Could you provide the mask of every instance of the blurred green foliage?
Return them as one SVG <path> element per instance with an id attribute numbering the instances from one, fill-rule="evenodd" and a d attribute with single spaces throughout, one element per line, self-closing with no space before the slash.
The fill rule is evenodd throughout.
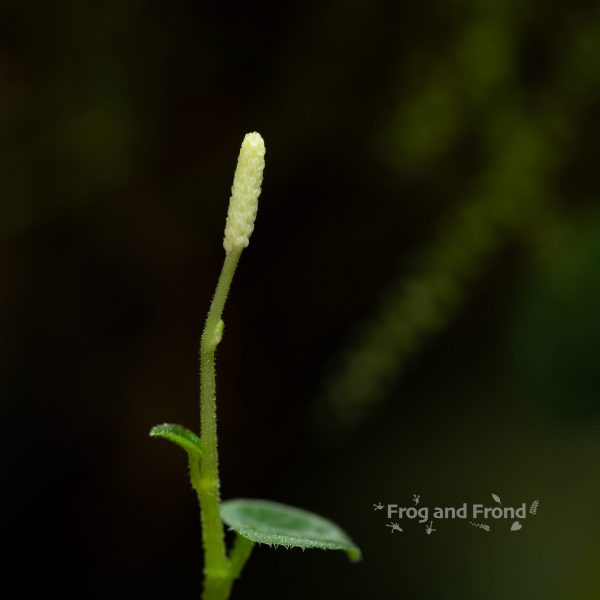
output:
<path id="1" fill-rule="evenodd" d="M 536 229 L 535 239 L 543 237 L 545 224 L 554 222 L 553 212 L 560 209 L 561 200 L 553 189 L 559 168 L 571 156 L 568 141 L 585 134 L 586 111 L 600 82 L 600 27 L 592 45 L 590 31 L 570 31 L 570 40 L 553 77 L 547 83 L 543 95 L 537 90 L 522 90 L 516 60 L 519 27 L 507 4 L 495 4 L 494 10 L 474 15 L 457 36 L 454 47 L 418 77 L 427 81 L 423 88 L 406 96 L 391 129 L 392 136 L 385 153 L 405 170 L 405 177 L 428 176 L 443 153 L 461 152 L 458 136 L 469 120 L 476 119 L 480 161 L 469 177 L 470 188 L 452 218 L 446 214 L 435 238 L 423 249 L 414 273 L 403 271 L 383 295 L 376 312 L 367 319 L 331 369 L 315 408 L 315 419 L 330 436 L 334 431 L 349 433 L 363 421 L 372 408 L 388 396 L 390 390 L 404 368 L 406 359 L 420 348 L 425 337 L 447 325 L 463 303 L 474 278 L 483 276 L 492 256 L 517 236 L 530 235 L 532 227 Z M 562 64 L 579 66 L 577 90 L 572 87 L 573 72 L 561 69 Z M 566 104 L 574 108 L 567 115 L 562 109 Z M 571 294 L 571 286 L 567 285 L 564 293 Z"/>
<path id="2" fill-rule="evenodd" d="M 515 374 L 515 385 L 523 402 L 536 404 L 542 412 L 597 429 L 600 406 L 598 399 L 598 367 L 594 359 L 600 338 L 600 321 L 597 317 L 600 304 L 600 279 L 596 270 L 600 260 L 600 218 L 596 215 L 589 215 L 585 221 L 562 226 L 562 230 L 544 245 L 536 269 L 524 284 L 523 297 L 515 316 L 510 337 L 512 347 L 509 352 Z"/>

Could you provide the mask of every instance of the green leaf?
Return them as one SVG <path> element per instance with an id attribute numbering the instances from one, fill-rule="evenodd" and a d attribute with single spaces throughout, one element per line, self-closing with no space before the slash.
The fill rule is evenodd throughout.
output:
<path id="1" fill-rule="evenodd" d="M 242 536 L 256 542 L 287 547 L 314 548 L 329 550 L 344 550 L 352 561 L 358 561 L 361 557 L 360 550 L 341 528 L 325 518 L 301 509 L 266 500 L 238 499 L 223 502 L 221 506 L 221 517 L 225 524 Z"/>
<path id="2" fill-rule="evenodd" d="M 192 456 L 199 457 L 202 455 L 201 440 L 194 432 L 180 425 L 164 423 L 153 427 L 150 432 L 150 436 L 166 439 L 178 445 Z"/>

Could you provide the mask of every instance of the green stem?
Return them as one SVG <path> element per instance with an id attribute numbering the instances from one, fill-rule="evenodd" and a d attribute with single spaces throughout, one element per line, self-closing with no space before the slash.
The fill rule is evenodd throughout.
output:
<path id="1" fill-rule="evenodd" d="M 238 579 L 250 555 L 255 544 L 253 541 L 238 534 L 237 535 L 230 556 L 231 575 L 233 579 Z"/>
<path id="2" fill-rule="evenodd" d="M 190 464 L 190 472 L 192 483 L 198 495 L 200 506 L 204 552 L 204 600 L 226 600 L 229 596 L 232 580 L 232 574 L 226 552 L 223 524 L 220 515 L 220 485 L 218 469 L 215 368 L 215 352 L 223 331 L 223 324 L 221 317 L 234 273 L 242 250 L 234 249 L 226 255 L 217 286 L 208 314 L 201 340 L 200 351 L 200 425 L 203 453 L 199 463 Z"/>

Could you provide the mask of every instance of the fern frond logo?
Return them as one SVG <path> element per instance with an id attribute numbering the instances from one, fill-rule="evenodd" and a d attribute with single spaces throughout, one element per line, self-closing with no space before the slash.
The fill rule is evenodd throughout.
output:
<path id="1" fill-rule="evenodd" d="M 425 534 L 430 535 L 438 530 L 433 525 L 442 525 L 448 521 L 464 521 L 473 527 L 488 533 L 494 530 L 502 530 L 512 533 L 522 530 L 528 517 L 535 516 L 539 507 L 539 500 L 535 500 L 530 504 L 524 501 L 514 505 L 510 502 L 504 503 L 499 495 L 491 492 L 487 503 L 464 503 L 453 506 L 430 506 L 425 502 L 421 503 L 421 495 L 413 494 L 403 505 L 390 503 L 386 504 L 380 501 L 372 504 L 373 510 L 385 514 L 386 525 L 393 533 L 406 531 L 401 525 L 405 524 L 424 525 Z"/>

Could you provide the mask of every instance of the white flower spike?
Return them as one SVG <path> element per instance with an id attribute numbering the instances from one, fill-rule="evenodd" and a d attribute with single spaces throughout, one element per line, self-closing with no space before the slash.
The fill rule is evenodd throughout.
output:
<path id="1" fill-rule="evenodd" d="M 231 192 L 223 244 L 227 254 L 235 249 L 242 249 L 248 246 L 250 236 L 254 227 L 263 176 L 265 148 L 264 141 L 260 134 L 256 132 L 245 134 L 240 151 Z"/>

